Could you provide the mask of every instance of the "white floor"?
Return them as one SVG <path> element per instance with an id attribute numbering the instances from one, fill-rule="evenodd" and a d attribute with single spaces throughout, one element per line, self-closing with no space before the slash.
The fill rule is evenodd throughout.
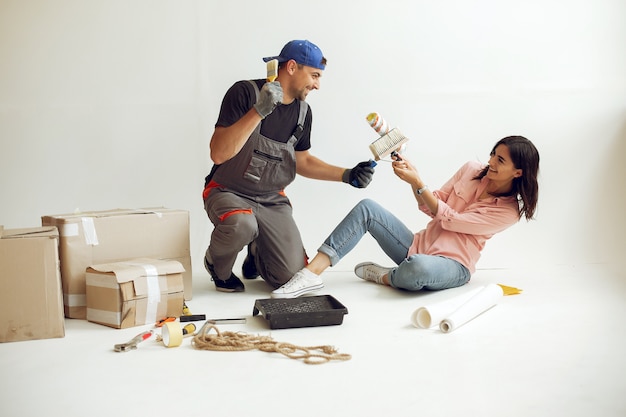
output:
<path id="1" fill-rule="evenodd" d="M 264 318 L 251 315 L 256 298 L 269 298 L 269 289 L 262 280 L 246 281 L 247 292 L 236 294 L 217 293 L 204 273 L 195 277 L 194 298 L 188 302 L 191 312 L 212 318 L 247 317 L 247 324 L 220 326 L 221 330 L 271 336 L 275 340 L 304 346 L 333 345 L 341 352 L 351 354 L 353 359 L 311 366 L 275 353 L 257 351 L 237 352 L 213 352 L 193 349 L 187 337 L 180 347 L 167 349 L 153 338 L 141 343 L 137 350 L 124 353 L 113 352 L 113 344 L 125 342 L 152 325 L 118 330 L 80 320 L 67 319 L 65 338 L 0 344 L 0 415 L 7 417 L 53 415 L 72 416 L 284 416 L 458 416 L 626 416 L 626 327 L 622 321 L 626 316 L 626 277 L 599 265 L 510 270 L 479 270 L 467 286 L 442 292 L 410 294 L 358 280 L 352 273 L 326 272 L 326 288 L 320 293 L 333 295 L 349 309 L 339 326 L 270 330 Z M 487 283 L 500 283 L 524 289 L 521 295 L 504 297 L 498 305 L 452 333 L 418 329 L 410 324 L 411 313 L 419 306 L 452 297 Z"/>

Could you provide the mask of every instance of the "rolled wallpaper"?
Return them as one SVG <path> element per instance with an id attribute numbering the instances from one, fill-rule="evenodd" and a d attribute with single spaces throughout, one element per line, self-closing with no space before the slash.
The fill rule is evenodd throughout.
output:
<path id="1" fill-rule="evenodd" d="M 459 295 L 451 299 L 421 307 L 414 311 L 411 317 L 411 320 L 414 326 L 420 328 L 429 328 L 435 326 L 439 326 L 440 330 L 445 333 L 451 332 L 477 317 L 479 315 L 496 305 L 500 298 L 504 295 L 502 287 L 497 284 L 489 284 L 489 285 L 477 288 L 464 294 Z"/>
<path id="2" fill-rule="evenodd" d="M 485 287 L 478 287 L 466 293 L 458 295 L 452 298 L 420 307 L 413 312 L 411 321 L 415 327 L 427 329 L 434 326 L 438 326 L 441 321 L 446 318 L 446 316 L 457 309 Z"/>

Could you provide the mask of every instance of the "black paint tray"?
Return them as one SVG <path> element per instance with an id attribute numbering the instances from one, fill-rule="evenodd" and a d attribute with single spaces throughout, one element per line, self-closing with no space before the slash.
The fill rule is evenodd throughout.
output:
<path id="1" fill-rule="evenodd" d="M 337 325 L 341 324 L 343 320 L 343 316 L 348 313 L 347 308 L 333 297 L 329 295 L 323 295 L 321 296 L 307 296 L 290 299 L 259 299 L 255 301 L 253 312 L 253 316 L 261 314 L 269 323 L 271 329 L 275 329 Z"/>

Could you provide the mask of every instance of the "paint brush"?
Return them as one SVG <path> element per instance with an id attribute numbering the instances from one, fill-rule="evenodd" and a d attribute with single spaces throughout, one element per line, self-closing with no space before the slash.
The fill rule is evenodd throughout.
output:
<path id="1" fill-rule="evenodd" d="M 274 59 L 267 62 L 267 82 L 271 82 L 275 81 L 278 75 L 278 66 L 279 64 L 277 59 Z"/>

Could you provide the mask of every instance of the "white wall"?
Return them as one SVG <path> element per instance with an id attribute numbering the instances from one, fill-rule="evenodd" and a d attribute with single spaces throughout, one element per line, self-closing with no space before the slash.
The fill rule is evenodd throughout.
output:
<path id="1" fill-rule="evenodd" d="M 377 137 L 364 120 L 369 111 L 377 111 L 411 138 L 407 153 L 432 188 L 442 184 L 467 158 L 485 161 L 493 144 L 504 135 L 521 134 L 533 140 L 541 154 L 540 199 L 536 222 L 521 223 L 491 240 L 478 266 L 482 268 L 513 267 L 517 265 L 605 263 L 621 255 L 626 229 L 623 214 L 626 168 L 626 3 L 620 0 L 462 1 L 403 0 L 344 2 L 321 0 L 315 2 L 275 1 L 164 1 L 0 0 L 0 223 L 7 228 L 39 226 L 41 215 L 93 210 L 163 206 L 190 210 L 193 266 L 198 269 L 211 232 L 200 198 L 204 175 L 209 171 L 208 143 L 224 92 L 235 80 L 265 76 L 263 56 L 275 55 L 289 39 L 307 38 L 319 45 L 329 61 L 320 89 L 308 97 L 314 111 L 313 153 L 333 164 L 349 166 L 370 157 L 367 145 Z M 358 190 L 343 184 L 317 182 L 300 178 L 288 189 L 310 255 L 345 214 L 362 197 L 376 198 L 416 230 L 428 221 L 417 209 L 407 186 L 397 180 L 383 161 L 370 188 Z M 369 237 L 335 269 L 350 270 L 355 262 L 366 260 L 387 261 Z"/>

